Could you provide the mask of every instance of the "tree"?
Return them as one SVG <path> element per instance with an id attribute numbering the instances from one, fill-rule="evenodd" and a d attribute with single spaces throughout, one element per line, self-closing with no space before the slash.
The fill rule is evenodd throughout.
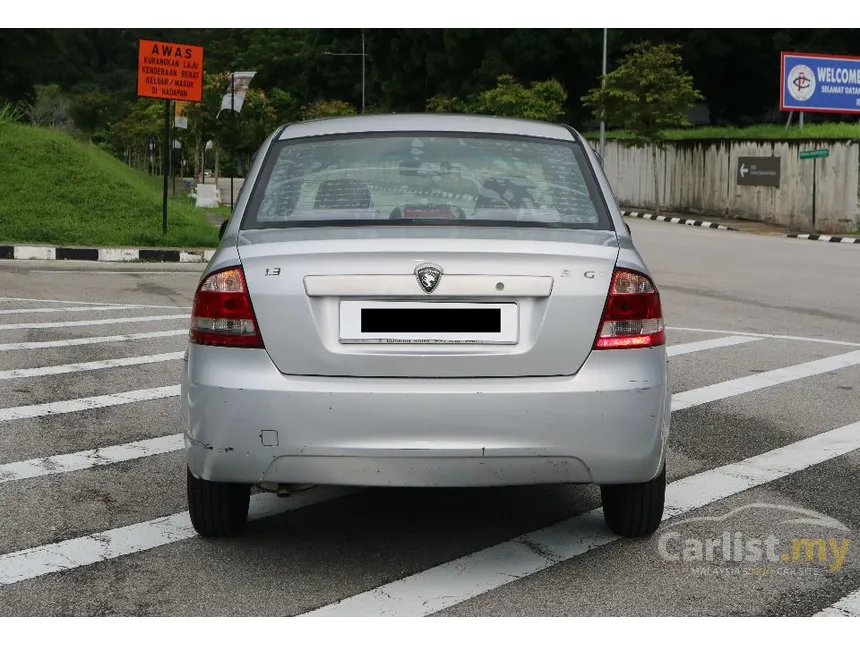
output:
<path id="1" fill-rule="evenodd" d="M 301 116 L 302 120 L 308 120 L 325 118 L 330 117 L 356 115 L 356 110 L 352 105 L 343 101 L 337 100 L 330 100 L 328 101 L 318 101 L 312 104 L 305 106 L 301 111 Z"/>
<path id="2" fill-rule="evenodd" d="M 35 98 L 27 107 L 27 111 L 30 121 L 37 126 L 53 128 L 69 131 L 73 124 L 69 114 L 69 102 L 59 85 L 54 84 L 35 86 Z"/>
<path id="3" fill-rule="evenodd" d="M 690 125 L 686 117 L 687 112 L 695 102 L 703 98 L 700 92 L 694 88 L 692 77 L 684 71 L 678 45 L 666 44 L 653 45 L 645 42 L 631 46 L 629 53 L 614 70 L 606 75 L 601 86 L 593 89 L 581 99 L 591 109 L 598 120 L 605 114 L 606 122 L 612 126 L 628 130 L 633 136 L 633 143 L 638 147 L 651 147 L 652 151 L 656 210 L 660 211 L 660 200 L 657 167 L 657 149 L 664 146 L 663 133 L 665 129 Z"/>
<path id="4" fill-rule="evenodd" d="M 464 101 L 457 97 L 453 97 L 441 94 L 436 94 L 426 101 L 426 112 L 446 113 L 450 114 L 468 112 L 468 105 Z"/>
<path id="5" fill-rule="evenodd" d="M 567 94 L 562 85 L 556 80 L 551 80 L 533 83 L 530 88 L 523 86 L 512 75 L 504 74 L 497 77 L 497 87 L 480 93 L 474 101 L 474 111 L 483 114 L 549 121 L 558 121 L 565 113 L 564 104 L 567 98 Z"/>

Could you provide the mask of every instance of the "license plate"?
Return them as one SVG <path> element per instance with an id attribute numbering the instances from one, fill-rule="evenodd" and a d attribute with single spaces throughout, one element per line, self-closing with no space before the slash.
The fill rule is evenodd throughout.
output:
<path id="1" fill-rule="evenodd" d="M 400 343 L 419 344 L 423 343 L 460 344 L 517 344 L 519 325 L 517 303 L 474 303 L 349 301 L 340 302 L 340 343 Z"/>

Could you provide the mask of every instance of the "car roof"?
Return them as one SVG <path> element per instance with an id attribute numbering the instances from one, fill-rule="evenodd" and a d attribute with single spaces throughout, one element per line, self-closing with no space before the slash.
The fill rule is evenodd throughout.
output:
<path id="1" fill-rule="evenodd" d="M 534 120 L 480 115 L 441 114 L 437 113 L 418 113 L 416 114 L 383 114 L 336 117 L 298 122 L 288 125 L 283 129 L 278 138 L 282 140 L 316 136 L 392 132 L 458 132 L 476 134 L 499 134 L 545 138 L 566 141 L 576 141 L 572 130 L 563 125 Z"/>

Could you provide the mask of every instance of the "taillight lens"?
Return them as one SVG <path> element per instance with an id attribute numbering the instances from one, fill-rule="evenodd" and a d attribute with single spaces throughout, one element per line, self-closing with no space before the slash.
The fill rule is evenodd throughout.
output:
<path id="1" fill-rule="evenodd" d="M 195 344 L 233 347 L 262 348 L 263 345 L 250 299 L 242 267 L 232 267 L 212 273 L 202 281 L 195 295 L 191 321 L 189 341 Z"/>
<path id="2" fill-rule="evenodd" d="M 600 327 L 594 346 L 595 349 L 613 349 L 651 347 L 665 344 L 665 334 L 660 297 L 653 283 L 646 276 L 630 270 L 616 269 L 613 276 L 612 282 Z"/>

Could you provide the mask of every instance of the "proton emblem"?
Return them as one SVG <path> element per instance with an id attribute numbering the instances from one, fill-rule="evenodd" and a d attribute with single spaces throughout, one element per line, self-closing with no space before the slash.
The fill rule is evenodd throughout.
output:
<path id="1" fill-rule="evenodd" d="M 441 267 L 433 264 L 424 264 L 419 266 L 414 270 L 419 284 L 426 294 L 432 293 L 437 287 L 441 279 L 443 273 Z"/>

